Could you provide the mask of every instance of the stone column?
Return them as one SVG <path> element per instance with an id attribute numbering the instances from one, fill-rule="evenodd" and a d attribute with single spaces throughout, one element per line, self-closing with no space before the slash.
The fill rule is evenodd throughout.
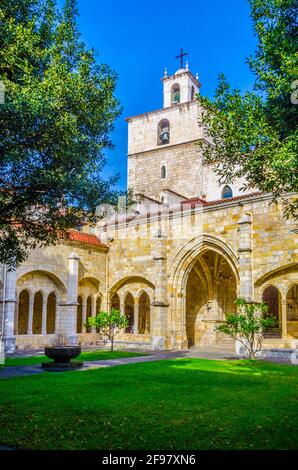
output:
<path id="1" fill-rule="evenodd" d="M 33 322 L 34 304 L 34 294 L 31 292 L 30 291 L 29 298 L 29 305 L 28 324 L 28 328 L 27 333 L 28 335 L 32 335 L 33 333 Z"/>
<path id="2" fill-rule="evenodd" d="M 108 292 L 104 292 L 101 301 L 101 310 L 104 311 L 110 311 L 111 307 L 110 305 L 109 294 Z"/>
<path id="3" fill-rule="evenodd" d="M 134 334 L 138 334 L 139 332 L 139 302 L 136 302 L 134 305 Z"/>
<path id="4" fill-rule="evenodd" d="M 281 301 L 282 313 L 282 338 L 283 340 L 287 339 L 287 301 L 286 299 L 282 299 Z"/>
<path id="5" fill-rule="evenodd" d="M 63 321 L 61 321 L 61 331 L 63 338 L 64 343 L 68 345 L 73 345 L 77 344 L 77 309 L 78 301 L 77 303 L 78 291 L 78 280 L 79 262 L 80 258 L 73 252 L 69 257 L 69 271 L 67 293 L 67 302 L 63 305 L 64 309 Z"/>
<path id="6" fill-rule="evenodd" d="M 6 353 L 10 353 L 15 351 L 16 344 L 15 329 L 15 308 L 17 300 L 16 297 L 16 272 L 8 270 L 6 274 L 5 290 L 4 295 L 4 301 L 5 305 L 4 312 L 4 349 Z"/>
<path id="7" fill-rule="evenodd" d="M 151 340 L 152 348 L 162 350 L 166 348 L 166 343 L 168 331 L 168 309 L 169 305 L 167 295 L 167 267 L 166 244 L 166 238 L 159 233 L 156 237 L 155 250 L 153 258 L 155 262 L 155 279 L 156 283 L 155 294 L 155 299 L 152 304 L 152 315 Z"/>
<path id="8" fill-rule="evenodd" d="M 188 340 L 186 330 L 186 295 L 184 291 L 178 294 L 174 304 L 176 308 L 175 309 L 175 320 L 174 324 L 176 325 L 176 330 L 172 334 L 172 348 L 177 349 L 188 349 Z M 182 316 L 182 311 L 184 313 Z"/>
<path id="9" fill-rule="evenodd" d="M 243 214 L 238 223 L 239 227 L 238 229 L 239 235 L 239 245 L 238 254 L 239 252 L 240 288 L 239 295 L 249 301 L 253 301 L 253 291 L 252 268 L 252 241 L 251 236 L 252 224 L 251 215 L 247 214 Z"/>
<path id="10" fill-rule="evenodd" d="M 43 335 L 47 333 L 46 327 L 47 319 L 47 298 L 45 298 L 43 299 L 42 310 L 42 333 Z"/>

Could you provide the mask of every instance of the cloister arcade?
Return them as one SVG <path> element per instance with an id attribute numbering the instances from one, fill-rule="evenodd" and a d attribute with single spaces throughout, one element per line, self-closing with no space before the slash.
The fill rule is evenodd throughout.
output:
<path id="1" fill-rule="evenodd" d="M 186 339 L 183 347 L 190 347 L 214 341 L 213 333 L 216 329 L 216 325 L 224 321 L 226 313 L 236 311 L 234 302 L 239 293 L 239 278 L 237 270 L 236 258 L 223 246 L 205 242 L 197 249 L 182 251 L 181 260 L 177 262 L 176 277 L 169 278 L 168 290 L 172 281 L 172 296 L 168 297 L 170 302 L 169 309 L 164 311 L 169 317 L 168 330 L 164 333 L 169 335 L 169 329 L 182 332 Z M 79 278 L 77 286 L 77 300 L 74 304 L 76 323 L 75 330 L 81 344 L 94 344 L 99 337 L 90 335 L 97 333 L 94 328 L 86 328 L 87 319 L 94 316 L 101 310 L 118 309 L 128 317 L 128 326 L 119 336 L 120 341 L 150 343 L 154 328 L 153 316 L 156 303 L 156 288 L 152 281 L 136 275 L 124 277 L 110 286 L 107 294 L 103 284 L 97 278 L 90 276 Z M 61 322 L 69 315 L 68 304 L 68 292 L 65 281 L 47 270 L 34 270 L 19 274 L 16 283 L 15 333 L 18 337 L 17 344 L 25 348 L 27 344 L 40 345 L 56 341 L 61 331 Z M 273 333 L 273 337 L 285 340 L 298 338 L 298 269 L 296 264 L 277 267 L 273 270 L 259 275 L 254 285 L 254 300 L 267 303 L 269 314 L 275 317 L 277 323 Z M 28 337 L 39 339 L 31 341 Z"/>
<path id="2" fill-rule="evenodd" d="M 256 284 L 256 294 L 257 300 L 265 302 L 268 306 L 268 313 L 276 318 L 276 333 L 279 333 L 279 336 L 285 339 L 289 337 L 298 338 L 298 269 L 297 265 L 289 265 L 287 266 L 279 267 L 274 270 L 267 273 L 260 278 Z"/>
<path id="3" fill-rule="evenodd" d="M 125 331 L 126 334 L 150 335 L 151 315 L 151 305 L 154 300 L 154 285 L 142 278 L 132 277 L 118 282 L 114 288 L 117 292 L 112 292 L 110 298 L 110 307 L 117 309 L 124 313 L 128 319 L 128 325 Z"/>
<path id="4" fill-rule="evenodd" d="M 18 335 L 36 335 L 55 334 L 59 327 L 59 306 L 65 298 L 66 290 L 62 281 L 49 272 L 36 270 L 26 273 L 19 278 L 17 282 L 17 303 L 16 320 L 15 324 Z"/>

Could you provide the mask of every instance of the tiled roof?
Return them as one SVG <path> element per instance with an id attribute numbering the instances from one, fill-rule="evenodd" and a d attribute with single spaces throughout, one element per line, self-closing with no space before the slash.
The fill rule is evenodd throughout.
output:
<path id="1" fill-rule="evenodd" d="M 193 198 L 185 200 L 181 203 L 184 205 L 189 204 L 193 207 L 198 204 L 198 205 L 202 205 L 205 207 L 207 207 L 221 204 L 225 204 L 231 202 L 235 202 L 235 201 L 248 199 L 252 197 L 258 196 L 262 194 L 261 192 L 253 192 L 253 193 L 236 196 L 228 198 L 210 201 L 207 201 L 201 198 Z"/>
<path id="2" fill-rule="evenodd" d="M 104 248 L 108 248 L 108 246 L 100 241 L 100 239 L 95 235 L 82 232 L 78 231 L 74 229 L 70 229 L 68 232 L 67 237 L 68 240 L 78 242 L 84 244 L 91 245 L 97 247 Z"/>

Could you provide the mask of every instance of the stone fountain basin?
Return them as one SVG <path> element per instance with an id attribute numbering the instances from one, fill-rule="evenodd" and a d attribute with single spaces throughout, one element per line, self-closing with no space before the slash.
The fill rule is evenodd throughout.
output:
<path id="1" fill-rule="evenodd" d="M 83 367 L 83 362 L 70 362 L 71 360 L 77 358 L 81 353 L 81 346 L 55 346 L 53 347 L 45 347 L 45 355 L 49 358 L 54 360 L 54 362 L 48 363 L 43 363 L 42 367 L 48 370 L 57 372 L 62 371 L 71 370 Z"/>

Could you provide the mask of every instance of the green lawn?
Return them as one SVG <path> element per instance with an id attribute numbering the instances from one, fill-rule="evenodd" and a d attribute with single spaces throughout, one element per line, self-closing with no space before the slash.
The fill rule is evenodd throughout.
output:
<path id="1" fill-rule="evenodd" d="M 96 350 L 94 351 L 87 351 L 80 354 L 74 361 L 92 361 L 103 360 L 116 359 L 120 358 L 142 356 L 147 354 L 143 354 L 132 352 L 122 351 Z M 47 357 L 43 355 L 37 356 L 22 357 L 10 358 L 5 358 L 5 366 L 21 366 L 39 364 L 53 361 Z"/>
<path id="2" fill-rule="evenodd" d="M 143 363 L 79 372 L 51 373 L 12 379 L 0 380 L 0 443 L 26 449 L 143 449 L 149 450 L 192 449 L 296 449 L 298 445 L 298 367 L 279 365 L 257 361 L 217 361 L 185 358 L 151 363 Z"/>

